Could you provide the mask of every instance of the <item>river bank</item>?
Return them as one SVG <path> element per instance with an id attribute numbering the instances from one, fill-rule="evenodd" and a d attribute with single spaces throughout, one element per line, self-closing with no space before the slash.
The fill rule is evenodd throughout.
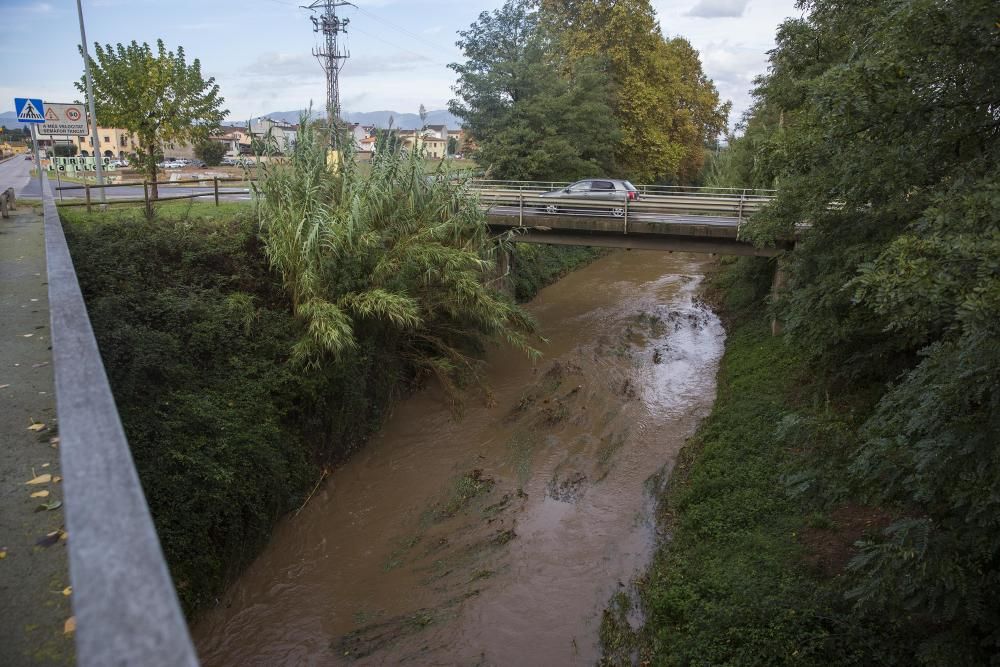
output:
<path id="1" fill-rule="evenodd" d="M 644 661 L 660 664 L 914 664 L 915 626 L 904 615 L 888 619 L 856 604 L 848 568 L 860 540 L 875 538 L 893 519 L 892 511 L 867 504 L 850 492 L 845 480 L 851 431 L 871 409 L 870 388 L 860 385 L 832 400 L 820 376 L 785 339 L 771 336 L 766 301 L 771 274 L 763 260 L 723 261 L 721 270 L 712 276 L 709 290 L 727 326 L 727 343 L 719 374 L 718 396 L 712 411 L 682 450 L 671 481 L 657 497 L 657 522 L 661 536 L 651 567 L 611 600 L 602 620 L 603 665 L 626 665 Z"/>
<path id="2" fill-rule="evenodd" d="M 600 657 L 597 639 L 603 605 L 611 594 L 646 566 L 655 540 L 653 492 L 668 477 L 674 456 L 713 402 L 716 364 L 722 349 L 722 326 L 696 296 L 708 259 L 677 254 L 632 252 L 606 255 L 542 291 L 528 307 L 547 342 L 539 363 L 506 349 L 488 354 L 490 402 L 469 401 L 459 420 L 434 386 L 398 402 L 391 417 L 370 443 L 336 471 L 301 512 L 282 521 L 262 554 L 192 629 L 205 665 L 373 663 L 412 660 L 423 663 L 544 664 L 592 663 Z"/>
<path id="3" fill-rule="evenodd" d="M 173 203 L 159 205 L 156 221 L 144 221 L 140 209 L 122 208 L 88 216 L 81 208 L 60 211 L 99 344 L 143 484 L 183 606 L 189 615 L 214 602 L 224 586 L 258 554 L 279 518 L 299 507 L 319 480 L 362 445 L 383 420 L 396 399 L 413 389 L 405 366 L 369 343 L 346 355 L 341 364 L 325 373 L 299 373 L 289 365 L 289 353 L 302 331 L 275 276 L 268 270 L 250 205 L 230 203 L 220 207 Z M 544 280 L 553 280 L 581 260 L 577 251 L 572 265 L 554 254 L 546 264 Z"/>

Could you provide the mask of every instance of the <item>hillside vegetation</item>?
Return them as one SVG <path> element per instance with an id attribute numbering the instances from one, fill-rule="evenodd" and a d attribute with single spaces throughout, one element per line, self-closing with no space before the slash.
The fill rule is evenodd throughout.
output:
<path id="1" fill-rule="evenodd" d="M 721 286 L 733 333 L 721 376 L 719 404 L 687 451 L 685 466 L 665 500 L 664 519 L 673 530 L 646 582 L 646 650 L 662 664 L 995 664 L 1000 648 L 1000 381 L 1000 91 L 994 65 L 1000 56 L 996 3 L 981 0 L 958 3 L 941 1 L 802 2 L 805 17 L 781 25 L 768 74 L 759 79 L 745 130 L 712 176 L 718 182 L 780 188 L 777 201 L 747 226 L 752 239 L 762 245 L 806 222 L 797 248 L 783 259 L 791 280 L 772 308 L 786 326 L 783 340 L 769 340 L 764 333 L 762 290 L 772 266 L 742 260 Z M 758 314 L 733 318 L 734 305 L 742 301 Z"/>

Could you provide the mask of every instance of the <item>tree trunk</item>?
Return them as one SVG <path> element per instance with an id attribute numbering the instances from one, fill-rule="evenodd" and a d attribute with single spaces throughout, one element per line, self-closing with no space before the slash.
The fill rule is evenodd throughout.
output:
<path id="1" fill-rule="evenodd" d="M 151 141 L 147 146 L 147 158 L 146 171 L 150 181 L 150 199 L 154 201 L 158 199 L 158 186 L 156 185 L 157 175 L 157 169 L 155 147 Z"/>

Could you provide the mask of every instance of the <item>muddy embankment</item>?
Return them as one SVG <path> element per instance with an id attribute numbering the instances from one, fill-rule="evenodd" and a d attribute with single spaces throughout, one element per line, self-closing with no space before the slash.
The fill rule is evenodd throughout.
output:
<path id="1" fill-rule="evenodd" d="M 535 362 L 507 349 L 490 353 L 491 404 L 468 403 L 460 420 L 433 387 L 402 402 L 379 434 L 328 481 L 301 513 L 283 520 L 262 555 L 192 629 L 199 652 L 206 666 L 384 664 L 590 665 L 599 655 L 597 639 L 601 613 L 612 594 L 648 563 L 656 535 L 652 517 L 652 492 L 668 478 L 678 450 L 711 406 L 724 335 L 719 319 L 697 299 L 707 257 L 647 252 L 621 252 L 604 257 L 542 291 L 529 307 L 542 326 L 544 359 Z"/>

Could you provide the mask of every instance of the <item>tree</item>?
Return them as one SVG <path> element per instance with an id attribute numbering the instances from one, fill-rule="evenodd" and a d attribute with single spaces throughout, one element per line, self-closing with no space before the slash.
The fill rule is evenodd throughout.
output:
<path id="1" fill-rule="evenodd" d="M 53 153 L 55 157 L 74 157 L 77 153 L 77 146 L 73 144 L 55 144 L 53 147 Z"/>
<path id="2" fill-rule="evenodd" d="M 582 60 L 563 72 L 551 55 L 553 44 L 547 33 L 539 28 L 538 13 L 531 0 L 508 0 L 499 10 L 482 13 L 469 30 L 460 32 L 465 62 L 450 65 L 460 76 L 455 90 L 458 97 L 449 103 L 450 111 L 464 120 L 464 126 L 477 143 L 477 160 L 498 178 L 565 180 L 614 172 L 613 152 L 617 131 L 610 105 L 611 92 L 596 60 Z"/>
<path id="3" fill-rule="evenodd" d="M 704 74 L 697 51 L 683 38 L 664 39 L 649 0 L 541 0 L 541 21 L 559 42 L 562 66 L 568 69 L 581 60 L 600 58 L 615 90 L 613 109 L 621 133 L 615 149 L 615 162 L 624 174 L 635 180 L 689 182 L 697 176 L 703 163 L 705 145 L 713 142 L 726 127 L 730 104 L 721 104 L 715 85 Z"/>
<path id="4" fill-rule="evenodd" d="M 215 129 L 229 112 L 222 108 L 223 101 L 214 77 L 204 80 L 198 58 L 188 65 L 183 47 L 174 52 L 167 50 L 162 40 L 158 40 L 156 52 L 147 44 L 133 41 L 129 45 L 105 46 L 95 43 L 95 58 L 90 61 L 97 118 L 102 125 L 126 129 L 137 136 L 142 153 L 137 156 L 148 179 L 155 183 L 157 172 L 157 156 L 162 155 L 166 145 L 172 143 L 196 143 Z M 82 93 L 86 91 L 86 82 L 82 79 L 75 84 Z M 158 198 L 157 186 L 152 185 L 151 198 Z"/>
<path id="5" fill-rule="evenodd" d="M 809 15 L 781 26 L 768 75 L 759 80 L 742 148 L 746 171 L 781 184 L 777 202 L 747 226 L 747 233 L 763 244 L 809 220 L 788 260 L 791 285 L 778 307 L 794 347 L 809 354 L 816 368 L 838 380 L 870 382 L 879 400 L 858 430 L 846 475 L 857 499 L 893 511 L 897 520 L 877 538 L 867 540 L 849 568 L 850 594 L 861 609 L 908 624 L 920 640 L 914 649 L 923 664 L 987 664 L 1000 653 L 1000 622 L 995 601 L 1000 595 L 1000 351 L 1000 147 L 1000 82 L 992 66 L 1000 56 L 994 1 L 814 0 L 805 4 Z"/>
<path id="6" fill-rule="evenodd" d="M 224 144 L 218 141 L 208 138 L 203 138 L 196 143 L 194 149 L 196 156 L 200 159 L 205 162 L 207 166 L 218 166 L 226 153 L 226 148 Z"/>
<path id="7" fill-rule="evenodd" d="M 447 154 L 451 155 L 455 155 L 458 151 L 458 139 L 452 136 L 448 138 Z"/>

